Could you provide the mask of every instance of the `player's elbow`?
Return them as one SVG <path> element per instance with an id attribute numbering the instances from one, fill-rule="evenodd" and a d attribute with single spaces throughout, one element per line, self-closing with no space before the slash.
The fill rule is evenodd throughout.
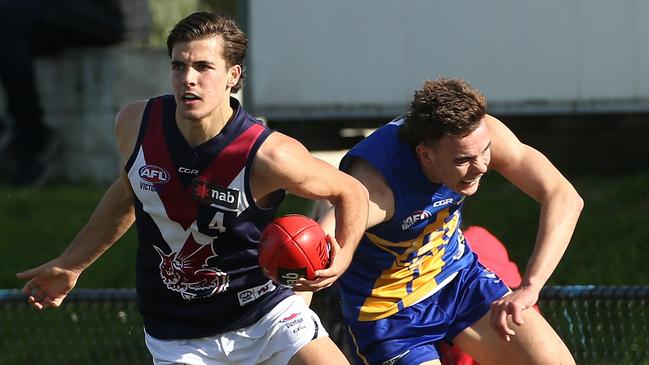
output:
<path id="1" fill-rule="evenodd" d="M 580 213 L 583 210 L 585 203 L 582 197 L 577 193 L 576 196 L 576 207 Z"/>
<path id="2" fill-rule="evenodd" d="M 355 178 L 351 176 L 350 175 L 350 179 L 353 181 L 352 183 L 354 191 L 354 195 L 359 199 L 359 204 L 362 204 L 362 206 L 368 206 L 369 204 L 369 192 L 367 188 L 360 181 Z"/>
<path id="3" fill-rule="evenodd" d="M 360 181 L 353 177 L 351 177 L 355 182 L 355 184 L 358 190 L 359 190 L 358 194 L 362 196 L 363 199 L 369 201 L 369 192 L 365 185 L 360 182 Z"/>
<path id="4" fill-rule="evenodd" d="M 571 184 L 564 195 L 563 201 L 566 206 L 578 216 L 583 210 L 585 204 L 583 199 Z"/>
<path id="5" fill-rule="evenodd" d="M 351 207 L 361 215 L 367 217 L 367 212 L 369 205 L 369 192 L 365 186 L 353 176 L 345 174 L 343 194 L 338 197 L 337 201 L 329 201 L 334 205 L 342 203 Z"/>
<path id="6" fill-rule="evenodd" d="M 551 189 L 547 190 L 541 199 L 541 204 L 543 205 L 547 204 L 558 207 L 562 211 L 566 218 L 569 216 L 573 217 L 577 219 L 581 213 L 584 207 L 584 200 L 572 185 L 566 180 L 556 185 Z"/>
<path id="7" fill-rule="evenodd" d="M 585 203 L 582 197 L 577 193 L 574 202 L 574 207 L 577 212 L 577 214 L 580 214 L 584 207 Z"/>

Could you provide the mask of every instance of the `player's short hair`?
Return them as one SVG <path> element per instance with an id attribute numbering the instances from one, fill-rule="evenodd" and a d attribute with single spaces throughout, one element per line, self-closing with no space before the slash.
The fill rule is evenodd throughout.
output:
<path id="1" fill-rule="evenodd" d="M 231 17 L 219 12 L 196 12 L 179 21 L 170 32 L 167 39 L 167 47 L 169 56 L 171 57 L 173 47 L 176 43 L 183 42 L 206 39 L 215 36 L 221 36 L 224 41 L 223 52 L 222 56 L 226 62 L 227 68 L 236 65 L 240 65 L 242 69 L 242 73 L 237 84 L 232 87 L 232 92 L 237 92 L 243 86 L 244 72 L 244 63 L 247 52 L 247 38 L 245 34 Z"/>
<path id="2" fill-rule="evenodd" d="M 475 89 L 462 79 L 441 77 L 435 80 L 426 80 L 421 89 L 415 91 L 410 107 L 405 115 L 405 119 L 400 131 L 400 137 L 413 146 L 423 143 L 434 143 L 444 135 L 455 136 L 460 136 L 471 132 L 477 128 L 486 113 L 487 102 L 485 97 L 479 90 Z"/>

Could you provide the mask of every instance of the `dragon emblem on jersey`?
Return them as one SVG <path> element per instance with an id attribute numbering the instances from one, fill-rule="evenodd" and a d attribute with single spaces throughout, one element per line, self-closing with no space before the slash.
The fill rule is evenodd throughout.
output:
<path id="1" fill-rule="evenodd" d="M 200 244 L 190 235 L 180 251 L 167 254 L 158 247 L 153 246 L 160 256 L 161 260 L 159 267 L 163 282 L 169 289 L 180 293 L 184 299 L 193 299 L 207 297 L 224 291 L 228 288 L 229 282 L 229 275 L 215 267 L 210 267 L 206 264 L 209 259 L 217 256 L 213 249 L 211 244 Z"/>

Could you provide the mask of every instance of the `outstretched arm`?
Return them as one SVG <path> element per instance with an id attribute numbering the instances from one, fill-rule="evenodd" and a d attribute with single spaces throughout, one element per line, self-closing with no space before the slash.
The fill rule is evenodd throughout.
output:
<path id="1" fill-rule="evenodd" d="M 582 199 L 570 183 L 543 154 L 529 146 L 521 143 L 507 127 L 495 118 L 487 115 L 487 123 L 492 141 L 492 159 L 489 167 L 500 173 L 528 195 L 540 203 L 541 207 L 539 227 L 533 252 L 530 258 L 520 287 L 512 294 L 493 303 L 492 308 L 492 324 L 504 339 L 516 333 L 506 325 L 507 314 L 512 315 L 513 322 L 518 325 L 522 324 L 521 311 L 532 307 L 538 299 L 540 291 L 557 266 L 569 243 L 584 203 Z"/>
<path id="2" fill-rule="evenodd" d="M 30 305 L 38 309 L 49 307 L 58 307 L 75 285 L 80 274 L 124 234 L 134 221 L 133 194 L 127 176 L 122 172 L 119 178 L 109 187 L 86 225 L 61 255 L 54 259 L 44 264 L 17 274 L 18 279 L 28 280 L 23 289 Z M 143 103 L 128 105 L 118 115 L 116 125 L 116 132 L 120 151 L 125 161 L 133 148 L 139 125 Z"/>
<path id="3" fill-rule="evenodd" d="M 53 260 L 37 267 L 17 274 L 18 279 L 28 280 L 23 289 L 24 294 L 28 297 L 28 303 L 38 309 L 42 309 L 46 307 L 58 307 L 75 285 L 80 274 L 128 230 L 134 220 L 132 201 L 128 200 L 130 187 L 125 187 L 124 178 L 120 177 L 107 191 L 95 210 L 89 221 L 63 253 Z"/>

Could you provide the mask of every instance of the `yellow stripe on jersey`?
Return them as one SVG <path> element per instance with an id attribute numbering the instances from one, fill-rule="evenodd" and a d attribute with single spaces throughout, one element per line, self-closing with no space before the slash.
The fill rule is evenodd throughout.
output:
<path id="1" fill-rule="evenodd" d="M 405 308 L 415 303 L 435 288 L 438 284 L 436 278 L 444 266 L 443 256 L 449 239 L 457 228 L 459 220 L 459 211 L 455 211 L 451 219 L 447 219 L 450 212 L 446 209 L 438 212 L 436 221 L 426 226 L 420 235 L 412 240 L 397 242 L 388 241 L 370 233 L 365 233 L 369 240 L 379 248 L 394 256 L 394 261 L 391 267 L 382 271 L 375 283 L 371 294 L 367 297 L 360 310 L 359 321 L 368 321 L 382 319 L 395 313 L 400 309 L 399 302 Z M 414 275 L 417 270 L 419 275 Z"/>

